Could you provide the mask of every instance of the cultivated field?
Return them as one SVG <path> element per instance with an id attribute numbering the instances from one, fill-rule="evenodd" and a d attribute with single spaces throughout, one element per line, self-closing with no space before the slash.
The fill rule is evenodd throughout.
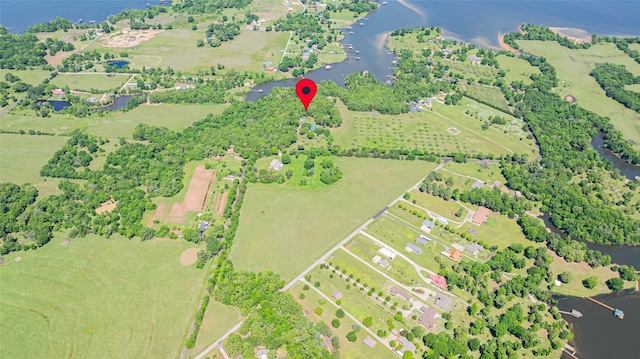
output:
<path id="1" fill-rule="evenodd" d="M 465 98 L 457 106 L 448 106 L 435 103 L 433 108 L 420 112 L 396 115 L 383 115 L 374 112 L 370 113 L 350 111 L 342 104 L 338 105 L 344 122 L 339 128 L 332 131 L 336 144 L 344 148 L 375 147 L 385 149 L 418 149 L 441 153 L 446 152 L 487 153 L 498 155 L 509 153 L 527 153 L 531 158 L 538 154 L 533 141 L 526 138 L 527 134 L 522 131 L 522 122 L 509 115 L 472 100 Z M 490 116 L 499 116 L 507 119 L 508 125 L 496 127 L 492 126 L 486 130 L 482 130 L 482 123 Z M 455 135 L 449 129 L 453 126 L 461 132 Z M 472 116 L 465 114 L 465 112 L 475 114 Z"/>
<path id="2" fill-rule="evenodd" d="M 517 41 L 524 51 L 545 57 L 556 70 L 560 80 L 560 85 L 557 93 L 562 97 L 569 94 L 575 97 L 579 106 L 603 116 L 609 117 L 618 130 L 622 132 L 626 139 L 633 141 L 635 149 L 640 149 L 640 114 L 623 106 L 616 101 L 607 97 L 604 91 L 588 73 L 595 68 L 597 64 L 606 62 L 625 65 L 628 70 L 636 76 L 640 76 L 640 65 L 612 44 L 608 43 L 595 45 L 588 49 L 571 49 L 560 46 L 557 42 L 543 41 Z"/>
<path id="3" fill-rule="evenodd" d="M 0 336 L 0 358 L 47 358 L 80 357 L 140 358 L 144 357 L 165 358 L 177 358 L 202 289 L 205 272 L 192 266 L 182 266 L 179 261 L 180 254 L 192 245 L 181 241 L 150 241 L 128 240 L 116 235 L 108 239 L 90 235 L 75 240 L 66 246 L 61 245 L 64 236 L 59 235 L 50 244 L 35 251 L 13 253 L 5 257 L 5 262 L 0 269 L 2 279 L 0 283 L 0 332 L 12 334 Z M 18 255 L 22 261 L 15 262 Z"/>
<path id="4" fill-rule="evenodd" d="M 133 129 L 140 123 L 156 126 L 162 126 L 175 130 L 186 128 L 193 122 L 204 119 L 208 113 L 220 114 L 228 105 L 220 104 L 194 105 L 179 105 L 169 104 L 147 105 L 143 104 L 133 110 L 126 112 L 115 111 L 103 117 L 96 116 L 81 118 L 57 114 L 52 114 L 50 118 L 44 118 L 25 112 L 14 111 L 2 117 L 0 124 L 1 129 L 14 131 L 31 129 L 56 134 L 75 129 L 85 129 L 92 135 L 115 138 L 120 137 L 131 138 Z"/>
<path id="5" fill-rule="evenodd" d="M 61 148 L 63 144 L 67 141 L 67 137 L 8 134 L 0 134 L 0 183 L 9 182 L 13 182 L 19 185 L 26 183 L 30 183 L 38 189 L 41 196 L 60 192 L 57 187 L 59 180 L 42 178 L 39 174 L 41 168 L 45 165 L 55 152 Z"/>
<path id="6" fill-rule="evenodd" d="M 190 182 L 184 199 L 182 202 L 174 203 L 170 211 L 169 217 L 169 221 L 173 223 L 180 223 L 184 224 L 186 220 L 186 215 L 188 211 L 197 211 L 202 210 L 206 199 L 209 187 L 212 181 L 215 181 L 215 172 L 212 170 L 206 170 L 204 166 L 203 165 L 196 167 L 196 168 Z"/>
<path id="7" fill-rule="evenodd" d="M 279 50 L 284 49 L 289 37 L 288 33 L 241 30 L 241 34 L 231 41 L 222 43 L 221 47 L 213 48 L 207 45 L 199 48 L 196 45 L 197 40 L 204 40 L 206 28 L 205 24 L 201 24 L 199 29 L 195 31 L 188 29 L 175 29 L 158 33 L 152 38 L 134 47 L 126 49 L 130 56 L 127 60 L 131 62 L 130 66 L 136 68 L 148 66 L 165 68 L 169 66 L 176 70 L 189 71 L 207 70 L 211 67 L 221 63 L 227 68 L 234 68 L 239 71 L 249 70 L 254 71 L 262 71 L 262 62 L 267 61 L 278 63 L 282 54 Z M 104 51 L 119 55 L 122 49 L 103 47 Z"/>
<path id="8" fill-rule="evenodd" d="M 498 88 L 494 87 L 477 85 L 465 85 L 465 94 L 470 97 L 488 105 L 492 107 L 511 114 L 508 104 L 503 95 Z"/>
<path id="9" fill-rule="evenodd" d="M 282 275 L 285 280 L 290 280 L 303 270 L 326 251 L 343 239 L 352 231 L 434 168 L 435 164 L 423 162 L 348 158 L 333 158 L 333 163 L 343 171 L 343 178 L 334 186 L 324 190 L 314 191 L 303 188 L 290 188 L 285 185 L 269 184 L 250 184 L 241 210 L 240 223 L 231 253 L 236 269 L 258 271 L 270 269 Z"/>
<path id="10" fill-rule="evenodd" d="M 541 74 L 538 68 L 533 66 L 527 61 L 518 57 L 502 56 L 497 56 L 496 59 L 501 69 L 506 72 L 506 78 L 508 82 L 521 81 L 526 84 L 530 84 L 532 81 L 530 77 L 533 74 Z"/>
<path id="11" fill-rule="evenodd" d="M 68 74 L 60 73 L 50 82 L 61 88 L 67 86 L 72 90 L 87 92 L 97 93 L 104 91 L 119 89 L 131 76 L 126 74 L 115 74 L 115 76 L 110 77 L 105 74 L 96 74 L 88 72 L 89 73 Z"/>

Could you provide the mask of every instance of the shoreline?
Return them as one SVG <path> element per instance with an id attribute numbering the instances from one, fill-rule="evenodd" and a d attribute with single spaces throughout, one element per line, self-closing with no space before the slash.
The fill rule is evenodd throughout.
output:
<path id="1" fill-rule="evenodd" d="M 519 51 L 508 44 L 504 42 L 504 36 L 507 34 L 503 34 L 499 32 L 498 32 L 497 36 L 499 44 L 501 49 L 506 50 L 515 54 L 517 54 L 520 52 Z"/>
<path id="2" fill-rule="evenodd" d="M 579 44 L 586 43 L 591 43 L 592 39 L 590 34 L 586 31 L 584 29 L 567 27 L 548 27 L 551 31 L 561 36 L 566 37 L 570 40 L 574 41 L 574 42 Z"/>

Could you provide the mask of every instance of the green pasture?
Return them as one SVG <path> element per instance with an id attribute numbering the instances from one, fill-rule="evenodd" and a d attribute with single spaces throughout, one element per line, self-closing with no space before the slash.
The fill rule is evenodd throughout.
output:
<path id="1" fill-rule="evenodd" d="M 239 226 L 231 253 L 235 267 L 241 270 L 260 271 L 270 269 L 278 273 L 286 280 L 292 279 L 319 257 L 408 188 L 413 185 L 434 168 L 435 164 L 423 162 L 352 158 L 332 158 L 334 164 L 342 169 L 343 177 L 336 185 L 326 189 L 314 191 L 304 188 L 291 188 L 284 184 L 250 184 L 242 206 Z"/>
<path id="2" fill-rule="evenodd" d="M 94 115 L 90 117 L 78 118 L 69 115 L 57 114 L 52 114 L 51 117 L 43 118 L 25 110 L 15 111 L 3 116 L 0 128 L 4 130 L 17 131 L 22 130 L 26 131 L 32 130 L 58 134 L 74 129 L 86 129 L 90 134 L 105 137 L 122 137 L 131 138 L 133 129 L 140 123 L 156 126 L 163 126 L 175 130 L 186 128 L 193 122 L 204 119 L 209 112 L 215 115 L 221 113 L 227 105 L 223 104 L 193 104 L 187 105 L 165 104 L 149 105 L 143 104 L 128 112 L 115 111 L 102 116 Z"/>
<path id="3" fill-rule="evenodd" d="M 67 246 L 61 246 L 64 235 L 58 235 L 56 239 L 37 251 L 19 252 L 5 256 L 5 262 L 0 269 L 0 318 L 0 332 L 0 358 L 18 358 L 107 357 L 112 358 L 174 358 L 178 356 L 201 295 L 205 272 L 192 266 L 180 266 L 179 255 L 193 245 L 182 241 L 150 241 L 128 240 L 116 234 L 108 239 L 89 234 L 86 238 L 78 238 Z"/>
<path id="4" fill-rule="evenodd" d="M 242 320 L 240 309 L 211 300 L 208 305 L 198 335 L 195 345 L 189 352 L 188 357 L 194 357 L 199 354 L 210 345 L 225 334 L 231 328 Z"/>
<path id="5" fill-rule="evenodd" d="M 452 176 L 456 178 L 456 175 L 460 177 L 470 178 L 475 180 L 479 180 L 488 184 L 492 184 L 496 180 L 500 182 L 504 185 L 506 180 L 502 174 L 498 162 L 488 162 L 486 165 L 486 169 L 484 164 L 480 162 L 474 162 L 458 163 L 451 161 L 445 164 L 444 167 L 445 171 L 441 172 L 445 178 Z"/>
<path id="6" fill-rule="evenodd" d="M 468 96 L 481 102 L 489 105 L 494 108 L 501 110 L 507 113 L 511 113 L 511 110 L 510 110 L 502 92 L 496 87 L 477 85 L 465 85 L 466 90 L 465 93 Z"/>
<path id="7" fill-rule="evenodd" d="M 469 211 L 453 200 L 445 200 L 437 196 L 422 192 L 418 190 L 413 190 L 410 192 L 411 196 L 411 201 L 415 200 L 417 206 L 428 210 L 455 222 L 462 222 Z M 416 208 L 410 204 L 405 202 L 403 205 L 407 206 L 409 211 L 415 210 Z M 462 208 L 462 214 L 459 218 L 455 214 Z M 464 204 L 468 207 L 474 208 L 476 206 Z M 398 208 L 397 211 L 407 212 Z M 419 227 L 423 221 L 420 218 L 420 222 Z"/>
<path id="8" fill-rule="evenodd" d="M 533 74 L 541 74 L 538 68 L 533 66 L 527 61 L 521 58 L 503 55 L 501 56 L 497 56 L 496 59 L 500 67 L 506 74 L 506 78 L 509 83 L 516 81 L 521 81 L 525 84 L 530 84 L 532 81 L 530 77 Z"/>
<path id="9" fill-rule="evenodd" d="M 340 357 L 346 359 L 367 359 L 372 358 L 391 359 L 398 357 L 379 342 L 371 349 L 363 343 L 364 338 L 368 335 L 364 330 L 360 330 L 357 334 L 358 340 L 352 343 L 346 339 L 346 334 L 352 331 L 352 327 L 356 323 L 347 316 L 341 319 L 339 328 L 335 328 L 331 325 L 331 321 L 338 318 L 334 315 L 338 307 L 327 300 L 322 305 L 320 302 L 322 297 L 315 291 L 311 289 L 305 291 L 301 288 L 305 285 L 301 282 L 297 282 L 290 290 L 290 292 L 301 306 L 306 316 L 315 323 L 324 322 L 330 329 L 333 335 L 338 337 L 340 341 Z M 321 315 L 315 313 L 316 307 L 320 307 L 324 310 Z M 304 293 L 304 299 L 300 299 L 300 293 Z M 360 322 L 358 325 L 363 326 Z"/>
<path id="10" fill-rule="evenodd" d="M 38 69 L 26 70 L 18 70 L 0 69 L 0 81 L 7 82 L 5 78 L 6 74 L 9 73 L 20 78 L 19 82 L 23 82 L 34 86 L 38 84 L 49 76 L 50 72 L 45 70 Z"/>
<path id="11" fill-rule="evenodd" d="M 424 111 L 397 115 L 384 115 L 374 112 L 369 113 L 350 111 L 342 104 L 338 105 L 344 122 L 340 127 L 332 131 L 336 144 L 344 148 L 358 148 L 364 146 L 385 149 L 417 149 L 441 153 L 450 152 L 481 153 L 498 155 L 508 153 L 528 153 L 530 157 L 535 157 L 537 150 L 532 140 L 527 139 L 521 128 L 523 122 L 504 113 L 472 100 L 465 98 L 457 106 L 448 106 L 435 103 L 433 108 L 428 108 Z M 493 126 L 486 130 L 482 130 L 483 118 L 490 116 L 503 116 L 508 119 L 509 127 L 504 129 Z M 457 135 L 447 130 L 452 127 L 460 131 Z M 476 117 L 465 113 L 473 113 Z M 519 127 L 513 124 L 518 123 Z"/>
<path id="12" fill-rule="evenodd" d="M 513 243 L 519 243 L 525 246 L 525 247 L 531 245 L 535 246 L 535 243 L 525 238 L 521 228 L 517 223 L 516 219 L 510 219 L 505 215 L 493 212 L 489 216 L 488 222 L 481 225 L 466 223 L 461 227 L 461 231 L 469 233 L 469 228 L 474 228 L 478 233 L 472 237 L 474 240 L 483 241 L 491 246 L 496 245 L 500 250 L 504 249 Z"/>
<path id="13" fill-rule="evenodd" d="M 68 138 L 56 136 L 19 135 L 17 134 L 0 134 L 0 183 L 11 182 L 21 185 L 25 183 L 30 183 L 39 190 L 40 195 L 44 196 L 55 193 L 59 193 L 58 186 L 59 180 L 41 177 L 39 174 L 41 168 L 45 165 L 55 152 L 61 148 Z"/>
<path id="14" fill-rule="evenodd" d="M 82 73 L 66 74 L 62 73 L 57 75 L 51 82 L 61 88 L 68 86 L 71 90 L 86 92 L 98 93 L 113 90 L 119 90 L 122 85 L 132 76 L 127 74 L 112 74 L 112 77 L 107 76 L 107 74 L 101 73 L 100 74 L 87 72 L 88 73 Z"/>
<path id="15" fill-rule="evenodd" d="M 605 92 L 589 74 L 599 63 L 612 63 L 624 65 L 632 73 L 636 76 L 640 76 L 640 65 L 613 44 L 609 43 L 599 44 L 592 46 L 588 49 L 571 49 L 560 46 L 557 42 L 543 41 L 518 41 L 519 46 L 526 52 L 545 57 L 550 64 L 556 69 L 560 82 L 559 87 L 556 92 L 563 97 L 570 94 L 577 99 L 577 105 L 603 116 L 609 117 L 617 129 L 622 132 L 623 136 L 634 144 L 634 148 L 640 149 L 640 114 L 625 107 L 616 101 L 607 97 Z"/>
<path id="16" fill-rule="evenodd" d="M 226 69 L 235 69 L 241 71 L 262 71 L 262 62 L 267 61 L 278 63 L 282 54 L 279 50 L 284 49 L 289 37 L 289 33 L 257 31 L 242 29 L 240 34 L 234 40 L 222 43 L 221 47 L 213 48 L 206 44 L 202 47 L 196 47 L 197 40 L 204 40 L 206 27 L 202 23 L 200 28 L 195 31 L 188 29 L 175 29 L 160 32 L 150 39 L 136 46 L 124 49 L 118 48 L 110 48 L 103 45 L 103 50 L 115 54 L 125 51 L 131 55 L 126 59 L 131 62 L 131 67 L 140 68 L 148 66 L 165 68 L 170 67 L 176 70 L 193 72 L 200 70 L 207 70 L 220 64 L 224 64 Z"/>
<path id="17" fill-rule="evenodd" d="M 636 92 L 640 92 L 640 84 L 634 84 L 632 85 L 626 85 L 625 88 L 627 90 Z"/>

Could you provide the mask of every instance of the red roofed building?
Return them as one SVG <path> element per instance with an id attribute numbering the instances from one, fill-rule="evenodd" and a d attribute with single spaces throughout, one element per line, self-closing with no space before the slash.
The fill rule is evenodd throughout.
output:
<path id="1" fill-rule="evenodd" d="M 66 94 L 66 92 L 60 89 L 54 89 L 52 92 L 53 95 L 62 95 Z"/>
<path id="2" fill-rule="evenodd" d="M 452 249 L 449 253 L 449 257 L 456 262 L 460 262 L 460 261 L 462 258 L 462 253 L 455 249 Z"/>
<path id="3" fill-rule="evenodd" d="M 446 278 L 438 274 L 429 274 L 429 279 L 431 279 L 432 283 L 442 289 L 447 289 L 448 287 L 446 282 Z"/>

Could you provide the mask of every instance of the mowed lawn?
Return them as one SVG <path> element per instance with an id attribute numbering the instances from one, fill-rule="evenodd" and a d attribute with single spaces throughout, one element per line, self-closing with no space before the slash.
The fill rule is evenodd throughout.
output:
<path id="1" fill-rule="evenodd" d="M 532 140 L 527 139 L 522 127 L 522 121 L 502 112 L 481 104 L 465 97 L 457 106 L 448 106 L 435 103 L 433 108 L 428 108 L 424 111 L 397 115 L 383 115 L 376 113 L 349 111 L 343 103 L 338 105 L 344 123 L 339 128 L 332 131 L 336 144 L 344 148 L 377 147 L 383 149 L 417 149 L 440 153 L 455 152 L 494 154 L 498 155 L 510 153 L 528 154 L 532 158 L 537 155 L 537 149 Z M 508 125 L 499 127 L 493 126 L 486 130 L 482 130 L 482 123 L 490 116 L 499 116 L 507 119 Z M 447 130 L 452 127 L 460 131 L 457 135 Z M 467 111 L 476 114 L 477 118 L 466 114 Z"/>
<path id="2" fill-rule="evenodd" d="M 333 158 L 333 162 L 343 171 L 343 178 L 334 186 L 324 190 L 312 191 L 302 188 L 290 188 L 285 185 L 269 184 L 250 184 L 241 210 L 240 223 L 231 253 L 236 269 L 256 271 L 272 270 L 278 273 L 286 280 L 290 280 L 368 219 L 408 188 L 416 183 L 437 165 L 420 161 L 397 161 L 374 159 L 344 158 Z"/>
<path id="3" fill-rule="evenodd" d="M 108 239 L 90 235 L 76 240 L 67 246 L 60 245 L 65 237 L 60 236 L 44 247 L 34 251 L 14 253 L 5 257 L 6 262 L 0 268 L 0 333 L 0 358 L 59 358 L 68 357 L 91 358 L 176 358 L 183 344 L 183 340 L 199 301 L 206 272 L 192 266 L 181 266 L 179 259 L 181 252 L 194 245 L 181 241 L 150 241 L 128 240 L 117 235 Z M 18 255 L 22 261 L 14 261 Z"/>
<path id="4" fill-rule="evenodd" d="M 53 136 L 40 136 L 9 134 L 0 134 L 0 183 L 11 182 L 21 185 L 25 183 L 30 183 L 38 189 L 41 195 L 46 195 L 59 192 L 57 189 L 58 180 L 52 179 L 44 179 L 39 175 L 40 169 L 44 166 L 57 150 L 59 150 L 68 139 L 67 137 Z"/>
<path id="5" fill-rule="evenodd" d="M 115 76 L 110 77 L 103 73 L 99 74 L 90 73 L 71 74 L 59 74 L 50 82 L 60 87 L 68 86 L 72 90 L 91 92 L 97 92 L 90 90 L 105 91 L 114 89 L 118 89 L 132 76 L 127 74 L 111 74 Z"/>
<path id="6" fill-rule="evenodd" d="M 240 71 L 261 71 L 263 61 L 271 61 L 277 57 L 278 62 L 282 53 L 278 51 L 284 49 L 289 38 L 289 33 L 257 31 L 243 29 L 239 35 L 231 41 L 225 42 L 219 47 L 213 48 L 207 44 L 203 47 L 196 47 L 197 40 L 205 40 L 206 24 L 200 24 L 198 30 L 194 31 L 190 29 L 178 29 L 163 31 L 148 40 L 134 47 L 124 49 L 103 47 L 113 54 L 118 54 L 125 49 L 131 56 L 126 60 L 131 62 L 131 68 L 141 68 L 147 66 L 167 68 L 171 66 L 174 70 L 185 71 L 207 70 L 222 63 L 228 69 L 234 68 Z"/>
<path id="7" fill-rule="evenodd" d="M 608 43 L 595 45 L 586 50 L 580 49 L 571 49 L 560 46 L 557 42 L 543 41 L 517 41 L 521 48 L 526 52 L 545 57 L 556 70 L 560 80 L 558 94 L 563 97 L 570 94 L 576 97 L 578 105 L 599 115 L 609 117 L 617 129 L 622 132 L 625 138 L 632 141 L 635 149 L 640 149 L 640 114 L 625 107 L 616 101 L 607 97 L 605 92 L 589 74 L 599 63 L 612 63 L 624 65 L 632 73 L 636 76 L 640 76 L 640 65 L 613 44 Z"/>

